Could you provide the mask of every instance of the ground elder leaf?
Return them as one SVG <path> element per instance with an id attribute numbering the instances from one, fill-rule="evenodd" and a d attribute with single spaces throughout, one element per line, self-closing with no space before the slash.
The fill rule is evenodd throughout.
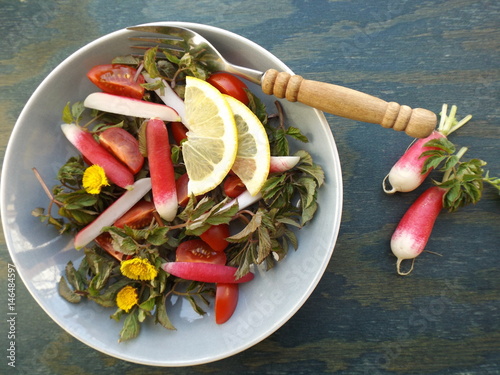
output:
<path id="1" fill-rule="evenodd" d="M 139 335 L 140 331 L 140 325 L 138 317 L 138 313 L 137 308 L 130 313 L 126 316 L 120 335 L 119 342 L 130 340 L 135 338 Z"/>
<path id="2" fill-rule="evenodd" d="M 166 309 L 166 296 L 165 294 L 162 298 L 158 298 L 157 301 L 155 318 L 156 316 L 156 322 L 161 324 L 164 328 L 171 330 L 175 330 L 176 328 L 171 322 L 168 316 Z"/>
<path id="3" fill-rule="evenodd" d="M 61 277 L 59 282 L 58 285 L 58 291 L 61 297 L 62 297 L 69 302 L 75 304 L 80 302 L 82 297 L 71 289 L 68 283 L 64 277 Z"/>
<path id="4" fill-rule="evenodd" d="M 156 61 L 156 57 L 158 49 L 157 45 L 147 50 L 144 54 L 144 68 L 152 79 L 157 78 L 161 76 L 157 68 Z"/>

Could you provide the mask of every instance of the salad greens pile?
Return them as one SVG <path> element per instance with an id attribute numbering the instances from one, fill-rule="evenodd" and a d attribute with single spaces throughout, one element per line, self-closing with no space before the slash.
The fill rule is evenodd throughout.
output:
<path id="1" fill-rule="evenodd" d="M 83 259 L 77 267 L 70 261 L 66 267 L 66 277 L 60 277 L 59 294 L 72 304 L 87 299 L 106 307 L 117 308 L 111 317 L 118 321 L 125 317 L 119 341 L 132 339 L 140 333 L 140 324 L 148 318 L 168 329 L 175 329 L 168 316 L 167 300 L 174 295 L 187 299 L 198 314 L 204 314 L 215 292 L 213 285 L 176 278 L 161 269 L 161 264 L 175 260 L 175 249 L 184 241 L 195 238 L 213 225 L 232 223 L 232 235 L 227 240 L 231 243 L 226 251 L 228 265 L 238 267 L 237 276 L 243 275 L 259 264 L 267 270 L 273 267 L 286 256 L 291 247 L 298 249 L 296 231 L 312 220 L 318 208 L 318 190 L 324 182 L 324 171 L 305 150 L 294 153 L 301 158 L 295 167 L 283 173 L 271 173 L 261 192 L 263 199 L 250 207 L 240 210 L 237 204 L 225 210 L 220 210 L 229 200 L 220 186 L 201 198 L 191 197 L 187 205 L 179 208 L 177 216 L 172 222 L 167 222 L 156 215 L 153 221 L 140 228 L 111 226 L 103 228 L 103 233 L 108 233 L 112 245 L 124 255 L 126 260 L 120 262 L 97 244 L 85 247 Z M 57 175 L 58 183 L 49 189 L 40 176 L 36 174 L 49 198 L 48 208 L 35 208 L 32 213 L 43 222 L 56 228 L 60 234 L 74 235 L 93 220 L 123 194 L 125 190 L 113 184 L 103 186 L 99 194 L 90 194 L 83 187 L 82 179 L 88 165 L 82 156 L 73 156 L 61 166 Z M 152 78 L 160 77 L 171 85 L 182 99 L 184 90 L 183 82 L 187 75 L 205 79 L 213 72 L 209 57 L 203 51 L 171 53 L 154 46 L 141 57 L 121 56 L 114 59 L 111 63 L 129 65 L 139 70 L 144 69 Z M 96 136 L 109 127 L 123 128 L 138 139 L 141 149 L 145 148 L 143 119 L 134 118 L 87 109 L 81 102 L 69 104 L 63 109 L 62 118 L 65 123 L 76 123 Z M 286 125 L 281 105 L 276 101 L 276 113 L 268 114 L 268 109 L 258 97 L 248 91 L 249 106 L 266 128 L 272 156 L 289 156 L 295 144 L 309 141 L 297 128 Z M 186 172 L 183 164 L 182 144 L 170 146 L 176 175 L 180 176 Z M 161 103 L 154 92 L 162 83 L 159 79 L 155 84 L 145 83 L 141 85 L 146 89 L 144 100 Z M 136 179 L 149 176 L 148 166 L 145 162 L 143 169 L 136 175 Z M 143 260 L 143 264 L 134 265 L 128 261 L 135 258 Z"/>

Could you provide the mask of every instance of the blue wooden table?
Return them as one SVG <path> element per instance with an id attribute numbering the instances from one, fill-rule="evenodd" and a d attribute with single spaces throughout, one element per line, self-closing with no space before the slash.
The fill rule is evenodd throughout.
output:
<path id="1" fill-rule="evenodd" d="M 490 188 L 479 203 L 454 213 L 441 213 L 427 249 L 443 256 L 425 253 L 416 261 L 414 273 L 407 277 L 397 277 L 389 245 L 390 236 L 405 210 L 429 184 L 405 195 L 386 196 L 381 189 L 381 181 L 411 140 L 405 135 L 373 125 L 327 116 L 337 144 L 343 169 L 344 209 L 340 235 L 327 271 L 311 297 L 289 322 L 263 342 L 231 358 L 191 368 L 151 368 L 114 359 L 82 344 L 56 325 L 34 301 L 20 281 L 16 284 L 18 320 L 16 369 L 7 366 L 7 265 L 11 259 L 3 239 L 0 244 L 0 301 L 2 314 L 0 336 L 1 374 L 195 374 L 218 373 L 259 374 L 500 374 L 500 198 Z M 471 113 L 473 120 L 452 136 L 453 143 L 470 148 L 469 154 L 487 161 L 492 175 L 500 176 L 499 126 L 500 50 L 500 4 L 494 0 L 284 1 L 184 1 L 0 0 L 0 155 L 2 159 L 13 126 L 26 101 L 44 77 L 68 55 L 98 37 L 130 25 L 155 21 L 185 21 L 209 24 L 235 32 L 265 47 L 303 77 L 343 85 L 386 99 L 439 112 L 443 103 L 457 104 L 459 118 Z"/>

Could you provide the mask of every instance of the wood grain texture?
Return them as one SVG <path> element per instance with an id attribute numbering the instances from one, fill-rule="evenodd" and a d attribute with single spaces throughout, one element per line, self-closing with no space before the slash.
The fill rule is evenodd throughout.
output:
<path id="1" fill-rule="evenodd" d="M 279 72 L 274 69 L 269 69 L 262 78 L 262 89 L 265 94 L 283 98 L 291 102 L 298 102 L 331 114 L 352 120 L 378 124 L 385 128 L 393 129 L 397 131 L 404 131 L 407 135 L 417 138 L 424 138 L 430 135 L 437 125 L 437 115 L 430 111 L 420 108 L 413 109 L 408 106 L 392 102 L 388 103 L 381 99 L 368 94 L 345 87 L 329 83 L 305 79 L 299 75 L 293 75 L 286 72 Z"/>
<path id="2" fill-rule="evenodd" d="M 411 141 L 406 135 L 369 124 L 327 115 L 341 157 L 345 194 L 341 232 L 331 261 L 315 292 L 293 318 L 269 338 L 242 353 L 221 361 L 191 368 L 153 368 L 120 361 L 89 348 L 59 328 L 37 304 L 19 280 L 17 284 L 18 340 L 17 372 L 21 374 L 184 374 L 374 374 L 500 374 L 500 201 L 496 193 L 488 191 L 479 203 L 452 214 L 443 211 L 427 249 L 440 255 L 422 253 L 410 277 L 400 278 L 395 273 L 395 258 L 390 254 L 389 239 L 400 217 L 428 184 L 409 194 L 387 197 L 381 190 L 381 181 Z M 69 54 L 99 36 L 133 24 L 156 21 L 189 21 L 214 25 L 241 34 L 272 52 L 304 78 L 341 85 L 392 101 L 439 112 L 442 103 L 457 104 L 461 118 L 471 112 L 474 120 L 452 136 L 453 143 L 470 148 L 470 154 L 487 161 L 492 175 L 500 175 L 499 125 L 500 71 L 499 2 L 490 0 L 366 1 L 288 1 L 168 1 L 39 0 L 33 1 L 0 1 L 0 161 L 19 112 L 42 79 Z M 7 263 L 11 261 L 2 236 L 0 240 L 0 301 L 6 305 Z M 7 346 L 5 324 L 0 327 L 2 348 Z M 7 373 L 5 358 L 0 360 L 0 373 Z"/>

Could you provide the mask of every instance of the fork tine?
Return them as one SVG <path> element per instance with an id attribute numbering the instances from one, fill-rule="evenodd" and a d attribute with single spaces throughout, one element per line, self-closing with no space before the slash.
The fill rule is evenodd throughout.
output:
<path id="1" fill-rule="evenodd" d="M 185 28 L 180 27 L 166 26 L 157 26 L 147 25 L 145 26 L 134 26 L 126 28 L 130 30 L 143 32 L 155 34 L 161 34 L 165 35 L 172 36 L 182 39 L 189 38 L 196 36 L 197 34 L 190 30 Z"/>
<path id="2" fill-rule="evenodd" d="M 160 45 L 164 49 L 169 49 L 173 50 L 180 51 L 187 49 L 189 45 L 187 41 L 180 39 L 155 38 L 148 37 L 130 37 L 129 40 L 134 41 L 138 41 L 144 45 L 140 45 L 132 46 L 134 48 L 139 48 L 143 49 L 152 47 L 156 45 Z"/>

